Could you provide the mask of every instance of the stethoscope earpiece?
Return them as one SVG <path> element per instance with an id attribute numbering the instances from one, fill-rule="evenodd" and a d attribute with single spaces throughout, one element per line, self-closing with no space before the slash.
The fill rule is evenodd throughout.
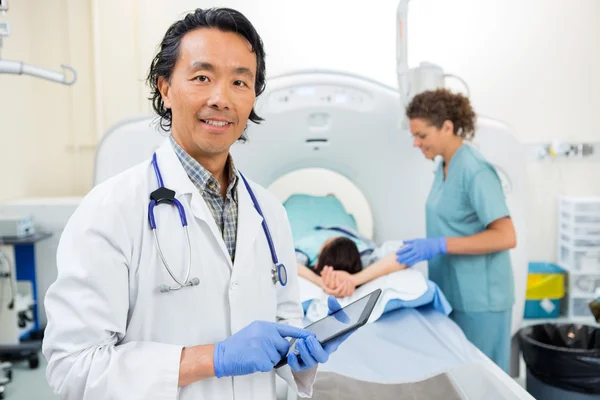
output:
<path id="1" fill-rule="evenodd" d="M 170 291 L 170 287 L 168 285 L 164 284 L 163 284 L 159 286 L 159 290 L 161 293 L 165 293 Z"/>
<path id="2" fill-rule="evenodd" d="M 165 284 L 160 285 L 159 288 L 160 293 L 166 293 L 172 291 L 181 289 L 182 287 L 189 286 L 195 286 L 199 285 L 200 281 L 198 277 L 194 277 L 185 285 L 181 285 L 178 287 L 171 287 Z"/>

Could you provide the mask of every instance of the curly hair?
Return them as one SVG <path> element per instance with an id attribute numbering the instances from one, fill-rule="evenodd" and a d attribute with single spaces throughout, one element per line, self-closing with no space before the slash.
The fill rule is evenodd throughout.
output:
<path id="1" fill-rule="evenodd" d="M 151 95 L 152 107 L 160 118 L 160 127 L 167 132 L 172 126 L 172 113 L 170 109 L 165 108 L 163 99 L 158 88 L 159 77 L 164 77 L 170 83 L 173 71 L 179 57 L 181 39 L 188 33 L 199 28 L 215 28 L 225 32 L 233 32 L 241 35 L 248 40 L 257 59 L 257 74 L 255 80 L 255 93 L 257 98 L 265 90 L 266 80 L 265 53 L 262 40 L 249 20 L 242 14 L 235 10 L 227 8 L 211 8 L 209 9 L 198 9 L 188 14 L 182 19 L 172 24 L 168 29 L 160 45 L 160 49 L 152 61 L 147 78 L 147 82 L 151 89 Z M 252 108 L 249 118 L 254 124 L 264 120 L 256 114 L 254 108 Z"/>
<path id="2" fill-rule="evenodd" d="M 454 134 L 464 139 L 469 140 L 473 138 L 475 133 L 476 115 L 472 108 L 469 99 L 461 94 L 455 94 L 446 89 L 438 89 L 433 91 L 425 91 L 415 96 L 407 107 L 406 114 L 409 119 L 423 119 L 440 129 L 445 121 L 448 120 L 452 122 L 454 126 Z"/>

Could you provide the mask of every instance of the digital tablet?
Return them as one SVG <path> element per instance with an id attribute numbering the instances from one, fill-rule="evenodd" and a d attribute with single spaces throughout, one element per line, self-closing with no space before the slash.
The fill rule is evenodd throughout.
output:
<path id="1" fill-rule="evenodd" d="M 334 313 L 303 328 L 315 333 L 317 339 L 323 346 L 335 339 L 357 329 L 366 324 L 382 291 L 378 289 L 369 294 L 351 303 Z M 287 353 L 275 367 L 279 368 L 287 364 Z M 289 350 L 298 355 L 295 345 L 295 338 L 290 341 L 290 346 Z"/>

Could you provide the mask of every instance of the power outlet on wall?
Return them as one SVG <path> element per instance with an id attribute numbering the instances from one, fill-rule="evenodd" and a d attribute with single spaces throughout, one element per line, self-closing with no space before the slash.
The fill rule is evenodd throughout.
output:
<path id="1" fill-rule="evenodd" d="M 10 36 L 10 25 L 7 23 L 9 22 L 0 21 L 0 37 L 6 37 Z"/>

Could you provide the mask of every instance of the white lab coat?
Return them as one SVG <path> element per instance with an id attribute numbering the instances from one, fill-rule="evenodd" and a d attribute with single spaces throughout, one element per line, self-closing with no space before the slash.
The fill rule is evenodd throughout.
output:
<path id="1" fill-rule="evenodd" d="M 190 278 L 199 277 L 200 285 L 160 294 L 158 287 L 162 284 L 175 285 L 159 258 L 147 217 L 150 193 L 157 188 L 157 181 L 150 160 L 128 170 L 92 189 L 71 218 L 63 232 L 57 252 L 58 278 L 47 291 L 45 304 L 48 320 L 42 351 L 48 360 L 47 378 L 52 388 L 63 399 L 82 400 L 103 399 L 185 400 L 214 399 L 275 399 L 276 372 L 303 396 L 311 396 L 316 369 L 293 374 L 288 366 L 275 371 L 231 378 L 209 378 L 178 389 L 178 375 L 182 347 L 220 342 L 256 320 L 278 321 L 301 327 L 302 313 L 291 230 L 284 207 L 265 189 L 249 181 L 267 221 L 279 259 L 288 268 L 288 286 L 273 285 L 271 278 L 272 259 L 259 216 L 241 179 L 238 185 L 239 213 L 235 261 L 233 265 L 219 230 L 203 198 L 189 179 L 168 140 L 157 151 L 157 158 L 165 186 L 173 190 L 186 211 L 192 247 L 192 265 Z M 178 212 L 173 206 L 163 204 L 155 208 L 158 234 L 162 250 L 171 268 L 179 279 L 184 279 L 187 265 L 187 243 Z"/>

